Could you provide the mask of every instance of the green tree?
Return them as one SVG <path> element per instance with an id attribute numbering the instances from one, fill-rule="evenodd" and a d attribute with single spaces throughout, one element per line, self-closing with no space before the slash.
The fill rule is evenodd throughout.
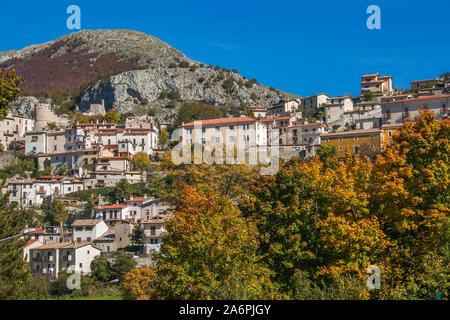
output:
<path id="1" fill-rule="evenodd" d="M 175 125 L 178 126 L 182 124 L 183 122 L 186 123 L 197 120 L 204 120 L 208 119 L 219 118 L 223 116 L 223 114 L 217 107 L 199 102 L 186 102 L 182 104 L 182 105 L 178 113 L 175 121 Z"/>
<path id="2" fill-rule="evenodd" d="M 38 286 L 33 281 L 28 264 L 24 262 L 22 254 L 22 248 L 27 242 L 18 238 L 14 238 L 0 242 L 0 300 L 11 299 L 32 299 L 39 298 Z M 23 211 L 14 206 L 12 207 L 6 204 L 8 200 L 10 192 L 5 192 L 0 197 L 0 239 L 2 239 L 19 234 L 22 229 L 26 227 L 26 219 Z M 0 187 L 4 188 L 4 181 Z"/>
<path id="3" fill-rule="evenodd" d="M 130 185 L 126 179 L 121 179 L 116 185 L 114 189 L 114 199 L 117 201 L 121 202 L 129 198 L 131 194 L 130 187 Z"/>
<path id="4" fill-rule="evenodd" d="M 136 246 L 142 246 L 143 244 L 144 232 L 142 228 L 138 225 L 136 225 L 130 235 L 130 239 L 132 244 Z"/>
<path id="5" fill-rule="evenodd" d="M 17 76 L 14 70 L 9 72 L 4 76 L 4 69 L 0 69 L 0 120 L 4 119 L 7 116 L 9 108 L 8 107 L 9 103 L 16 98 L 20 91 L 19 86 L 24 83 L 23 78 Z"/>
<path id="6" fill-rule="evenodd" d="M 106 257 L 102 256 L 98 256 L 94 258 L 94 259 L 91 263 L 91 274 L 95 279 L 99 281 L 104 282 L 112 281 L 114 276 L 112 267 L 110 263 Z"/>
<path id="7" fill-rule="evenodd" d="M 62 233 L 63 231 L 63 226 L 66 222 L 68 218 L 68 213 L 66 209 L 66 206 L 61 201 L 55 200 L 53 200 L 50 206 L 46 205 L 44 209 L 44 216 L 43 221 L 48 224 L 52 226 L 59 225 Z"/>
<path id="8" fill-rule="evenodd" d="M 132 256 L 128 255 L 128 254 L 121 250 L 115 252 L 114 257 L 114 263 L 112 264 L 113 276 L 115 279 L 119 279 L 120 282 L 124 276 L 130 271 L 137 266 L 137 263 Z"/>

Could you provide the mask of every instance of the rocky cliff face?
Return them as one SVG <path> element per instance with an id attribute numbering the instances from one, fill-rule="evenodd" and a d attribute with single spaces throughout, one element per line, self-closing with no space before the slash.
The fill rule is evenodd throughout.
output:
<path id="1" fill-rule="evenodd" d="M 77 95 L 79 101 L 77 108 L 81 111 L 88 111 L 90 104 L 97 104 L 105 101 L 106 110 L 114 109 L 121 113 L 135 110 L 137 106 L 150 107 L 166 107 L 169 100 L 200 101 L 214 105 L 241 104 L 269 106 L 284 98 L 293 96 L 246 79 L 235 72 L 224 69 L 208 67 L 202 63 L 191 60 L 182 53 L 169 45 L 154 37 L 143 33 L 125 30 L 83 30 L 44 44 L 31 46 L 17 51 L 8 51 L 0 54 L 0 67 L 9 70 L 15 69 L 26 81 L 21 91 L 30 96 L 40 93 L 64 92 L 73 96 Z M 31 97 L 17 100 L 14 105 L 18 113 L 30 115 L 37 101 Z"/>
<path id="2" fill-rule="evenodd" d="M 178 92 L 180 100 L 199 101 L 214 105 L 221 105 L 232 104 L 239 105 L 243 103 L 266 106 L 276 103 L 282 98 L 282 94 L 276 90 L 249 82 L 237 73 L 212 70 L 208 68 L 198 68 L 194 70 L 187 68 L 167 68 L 160 67 L 140 70 L 126 72 L 102 81 L 86 89 L 81 97 L 80 106 L 80 111 L 87 111 L 90 104 L 99 103 L 104 99 L 107 110 L 114 109 L 121 113 L 132 111 L 136 104 L 147 104 L 158 107 L 163 107 L 168 101 L 163 97 L 166 92 L 170 97 L 170 92 Z"/>

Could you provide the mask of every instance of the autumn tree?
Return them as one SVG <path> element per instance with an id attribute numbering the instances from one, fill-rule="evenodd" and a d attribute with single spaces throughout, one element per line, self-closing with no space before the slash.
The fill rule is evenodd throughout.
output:
<path id="1" fill-rule="evenodd" d="M 104 118 L 107 123 L 119 123 L 121 119 L 120 117 L 115 110 L 110 110 L 105 114 Z"/>
<path id="2" fill-rule="evenodd" d="M 169 134 L 166 129 L 162 129 L 159 133 L 158 138 L 158 142 L 159 146 L 163 148 L 167 146 L 170 142 L 170 138 Z"/>
<path id="3" fill-rule="evenodd" d="M 147 153 L 142 151 L 143 152 L 139 152 L 134 155 L 133 156 L 131 162 L 134 168 L 138 168 L 140 172 L 142 172 L 150 165 L 150 161 L 149 156 Z"/>
<path id="4" fill-rule="evenodd" d="M 156 284 L 155 282 L 156 276 L 155 270 L 151 268 L 135 268 L 126 274 L 120 284 L 123 294 L 123 300 L 148 300 L 157 297 L 157 292 L 155 292 Z"/>
<path id="5" fill-rule="evenodd" d="M 309 162 L 295 159 L 283 165 L 275 176 L 263 176 L 256 180 L 251 190 L 251 196 L 241 202 L 243 212 L 257 221 L 261 238 L 260 252 L 275 274 L 274 280 L 281 285 L 282 291 L 290 295 L 296 291 L 294 277 L 301 271 L 305 273 L 306 277 L 318 283 L 330 286 L 348 277 L 364 279 L 366 266 L 377 263 L 380 259 L 380 255 L 389 243 L 381 232 L 377 219 L 370 214 L 368 208 L 368 186 L 371 169 L 371 161 L 356 159 L 349 157 L 335 169 L 325 166 L 317 156 Z"/>
<path id="6" fill-rule="evenodd" d="M 432 265 L 434 270 L 449 268 L 439 251 L 439 230 L 442 225 L 449 217 L 450 192 L 450 165 L 449 160 L 450 142 L 450 120 L 446 119 L 437 121 L 434 113 L 424 109 L 417 118 L 406 122 L 398 135 L 394 136 L 394 143 L 390 144 L 382 157 L 378 157 L 372 175 L 371 184 L 370 211 L 377 216 L 385 233 L 395 241 L 395 246 L 390 249 L 389 254 L 390 271 L 386 274 L 388 287 L 394 294 L 404 290 L 403 296 L 408 295 L 420 298 L 429 298 L 438 289 L 448 292 L 448 287 L 428 278 L 424 280 L 425 274 L 431 275 L 431 272 L 424 272 Z M 448 272 L 446 276 L 442 275 L 440 279 L 448 279 Z"/>
<path id="7" fill-rule="evenodd" d="M 9 108 L 8 107 L 9 103 L 16 98 L 20 91 L 19 86 L 24 83 L 23 78 L 17 76 L 14 70 L 4 74 L 4 69 L 0 69 L 0 120 L 4 119 L 7 116 Z"/>
<path id="8" fill-rule="evenodd" d="M 186 186 L 183 195 L 183 201 L 177 206 L 173 218 L 166 223 L 168 232 L 160 252 L 154 254 L 157 267 L 158 294 L 160 298 L 176 299 L 254 299 L 273 298 L 273 290 L 268 269 L 261 263 L 260 258 L 256 253 L 258 244 L 256 227 L 251 220 L 242 217 L 239 210 L 228 198 L 211 193 L 207 196 L 200 195 L 195 187 Z"/>

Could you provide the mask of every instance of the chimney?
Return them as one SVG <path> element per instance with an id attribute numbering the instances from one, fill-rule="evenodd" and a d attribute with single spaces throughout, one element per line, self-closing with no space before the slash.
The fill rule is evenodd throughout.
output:
<path id="1" fill-rule="evenodd" d="M 147 194 L 144 194 L 144 198 L 147 198 Z"/>
<path id="2" fill-rule="evenodd" d="M 130 195 L 130 199 L 128 200 L 133 200 L 133 195 Z"/>
<path id="3" fill-rule="evenodd" d="M 119 204 L 119 200 L 116 200 L 116 204 Z"/>

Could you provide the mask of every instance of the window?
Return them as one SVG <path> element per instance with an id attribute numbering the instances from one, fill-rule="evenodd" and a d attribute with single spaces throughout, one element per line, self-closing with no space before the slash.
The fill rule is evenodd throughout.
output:
<path id="1" fill-rule="evenodd" d="M 155 226 L 151 226 L 150 229 L 150 234 L 154 236 L 155 234 L 156 236 L 156 227 Z"/>
<path id="2" fill-rule="evenodd" d="M 229 129 L 232 130 L 234 130 L 234 125 L 229 125 Z"/>
<path id="3" fill-rule="evenodd" d="M 220 131 L 220 127 L 219 126 L 215 126 L 215 131 L 218 132 Z"/>
<path id="4" fill-rule="evenodd" d="M 354 140 L 357 141 L 358 139 L 358 137 L 354 137 Z"/>
<path id="5" fill-rule="evenodd" d="M 206 132 L 206 128 L 204 127 L 202 127 L 202 133 L 205 133 Z"/>
<path id="6" fill-rule="evenodd" d="M 388 136 L 391 137 L 392 135 L 392 131 L 388 131 Z"/>
<path id="7" fill-rule="evenodd" d="M 82 268 L 83 266 L 82 262 L 81 264 L 80 262 L 79 267 Z"/>
<path id="8" fill-rule="evenodd" d="M 32 142 L 37 142 L 38 140 L 38 136 L 32 136 L 31 141 Z"/>
<path id="9" fill-rule="evenodd" d="M 215 141 L 216 143 L 220 143 L 220 137 L 215 137 Z"/>
<path id="10" fill-rule="evenodd" d="M 234 136 L 229 136 L 229 142 L 234 142 Z"/>
<path id="11" fill-rule="evenodd" d="M 206 144 L 206 139 L 204 138 L 201 139 L 202 144 Z"/>
<path id="12" fill-rule="evenodd" d="M 339 141 L 342 142 L 343 140 L 343 138 L 339 138 Z"/>

